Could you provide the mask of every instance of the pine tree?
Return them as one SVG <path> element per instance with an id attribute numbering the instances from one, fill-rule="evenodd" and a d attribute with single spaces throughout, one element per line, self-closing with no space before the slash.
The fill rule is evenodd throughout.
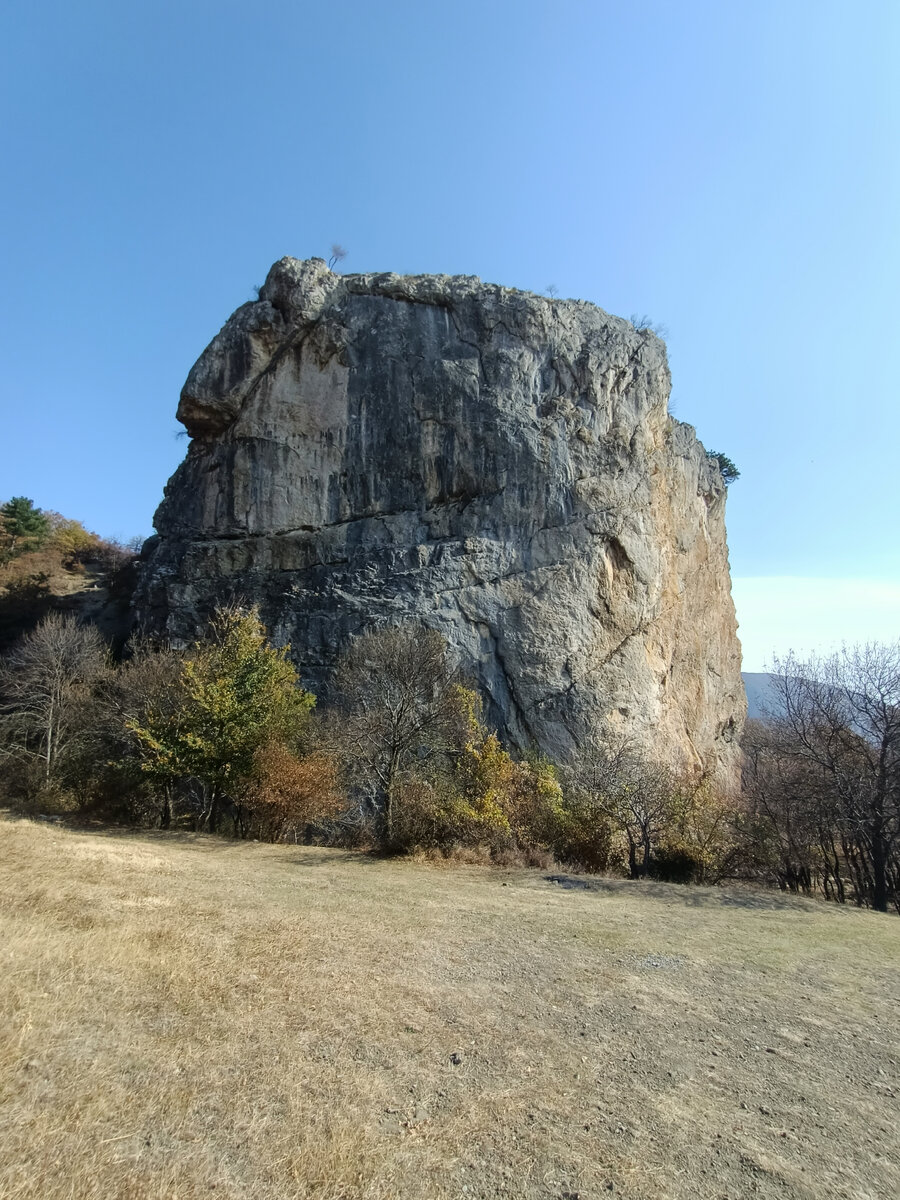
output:
<path id="1" fill-rule="evenodd" d="M 36 508 L 31 500 L 25 497 L 20 496 L 12 498 L 0 507 L 0 528 L 2 528 L 2 549 L 0 555 L 6 561 L 26 551 L 40 547 L 50 535 L 51 527 L 49 519 L 41 510 Z"/>

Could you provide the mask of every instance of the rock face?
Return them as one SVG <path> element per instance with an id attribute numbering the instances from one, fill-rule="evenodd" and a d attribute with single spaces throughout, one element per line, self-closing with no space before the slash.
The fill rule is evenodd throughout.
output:
<path id="1" fill-rule="evenodd" d="M 666 414 L 670 379 L 663 342 L 586 302 L 550 300 L 460 276 L 334 275 L 322 261 L 284 258 L 272 268 L 258 299 L 239 308 L 195 364 L 183 390 L 178 415 L 193 439 L 155 517 L 158 536 L 147 543 L 136 605 L 139 624 L 178 641 L 196 636 L 214 604 L 231 598 L 257 602 L 274 641 L 289 641 L 306 686 L 327 694 L 330 669 L 347 637 L 374 626 L 414 621 L 438 628 L 483 691 L 488 716 L 511 742 L 565 757 L 592 728 L 624 729 L 651 754 L 729 779 L 737 766 L 736 741 L 746 712 L 724 528 L 725 486 L 692 429 Z"/>

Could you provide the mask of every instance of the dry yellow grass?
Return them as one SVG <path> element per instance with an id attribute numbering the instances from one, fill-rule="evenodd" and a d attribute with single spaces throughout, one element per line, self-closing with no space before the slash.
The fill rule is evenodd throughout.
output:
<path id="1" fill-rule="evenodd" d="M 614 1192 L 629 1197 L 895 1197 L 900 1195 L 900 1074 L 896 1011 L 900 970 L 900 924 L 895 918 L 741 893 L 603 882 L 592 890 L 565 890 L 534 873 L 376 861 L 338 851 L 226 843 L 202 837 L 78 832 L 0 819 L 0 1196 L 6 1200 L 262 1198 L 596 1197 Z"/>

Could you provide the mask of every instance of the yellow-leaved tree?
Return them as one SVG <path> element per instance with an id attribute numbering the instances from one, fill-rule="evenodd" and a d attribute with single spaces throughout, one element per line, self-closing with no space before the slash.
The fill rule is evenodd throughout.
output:
<path id="1" fill-rule="evenodd" d="M 298 742 L 316 698 L 299 686 L 296 670 L 288 657 L 289 647 L 271 647 L 257 609 L 229 607 L 215 611 L 207 638 L 196 643 L 184 660 L 179 682 L 177 703 L 148 708 L 141 718 L 127 722 L 139 745 L 144 769 L 163 786 L 175 780 L 191 780 L 199 789 L 201 802 L 198 826 L 217 831 L 225 798 L 237 799 L 258 773 L 260 751 L 264 746 L 278 744 L 291 748 Z"/>

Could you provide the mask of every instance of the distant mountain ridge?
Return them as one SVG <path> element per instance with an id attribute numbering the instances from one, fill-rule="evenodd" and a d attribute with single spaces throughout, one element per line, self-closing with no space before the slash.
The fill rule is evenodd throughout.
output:
<path id="1" fill-rule="evenodd" d="M 747 719 L 763 720 L 768 719 L 773 711 L 779 708 L 778 697 L 773 685 L 774 676 L 770 673 L 762 672 L 742 672 L 742 679 L 746 690 L 748 708 Z"/>

